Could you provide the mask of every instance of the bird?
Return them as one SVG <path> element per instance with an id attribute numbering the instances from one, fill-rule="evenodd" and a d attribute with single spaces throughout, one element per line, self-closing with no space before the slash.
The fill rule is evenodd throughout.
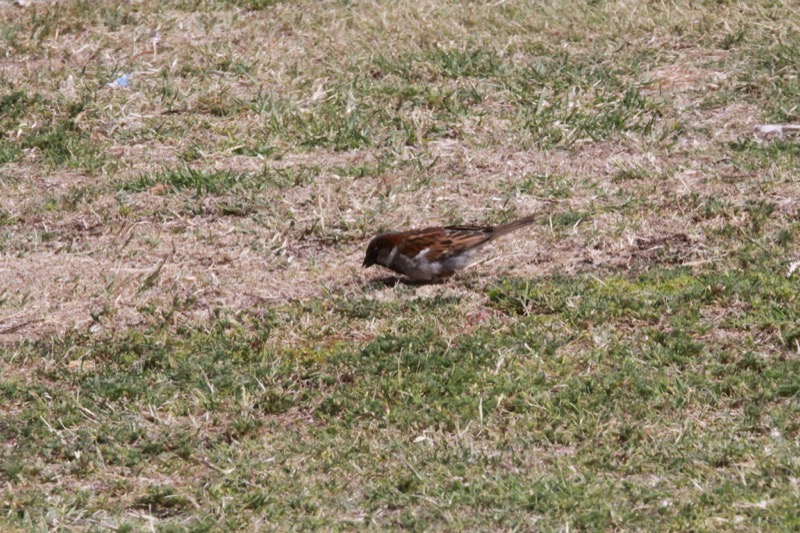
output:
<path id="1" fill-rule="evenodd" d="M 366 268 L 376 265 L 385 267 L 414 281 L 428 282 L 446 278 L 467 267 L 471 262 L 476 251 L 497 238 L 531 224 L 536 220 L 535 215 L 530 215 L 506 224 L 495 226 L 482 226 L 456 225 L 440 227 L 430 227 L 405 231 L 383 233 L 374 237 L 368 245 L 362 267 Z"/>

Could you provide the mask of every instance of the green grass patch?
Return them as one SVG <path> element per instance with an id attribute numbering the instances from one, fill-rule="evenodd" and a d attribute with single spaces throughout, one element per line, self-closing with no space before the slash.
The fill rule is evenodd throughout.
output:
<path id="1" fill-rule="evenodd" d="M 226 170 L 199 170 L 188 167 L 144 175 L 118 184 L 117 189 L 130 192 L 139 192 L 151 190 L 158 186 L 165 186 L 165 191 L 174 192 L 185 190 L 193 191 L 198 195 L 211 195 L 227 194 L 244 190 L 282 189 L 311 183 L 320 173 L 320 167 L 294 167 L 286 169 L 265 167 L 260 172 L 237 172 Z"/>
<path id="2" fill-rule="evenodd" d="M 353 91 L 358 92 L 358 88 L 349 83 L 335 89 L 332 95 L 308 109 L 298 109 L 295 103 L 286 100 L 274 94 L 261 91 L 250 102 L 250 109 L 263 116 L 263 128 L 261 134 L 255 136 L 256 145 L 242 153 L 270 154 L 280 145 L 296 146 L 307 149 L 319 147 L 330 147 L 336 150 L 347 150 L 370 146 L 371 142 L 370 123 L 368 111 L 353 97 Z"/>
<path id="3" fill-rule="evenodd" d="M 14 137 L 6 133 L 6 138 L 0 141 L 0 159 L 4 159 L 8 162 L 18 160 L 23 150 L 35 150 L 38 157 L 49 167 L 62 167 L 84 169 L 90 172 L 98 170 L 106 161 L 99 144 L 77 125 L 75 120 L 78 115 L 87 110 L 89 104 L 88 100 L 81 100 L 69 103 L 57 102 L 45 98 L 39 94 L 30 94 L 17 90 L 0 95 L 0 127 L 9 132 L 15 132 Z M 23 121 L 28 128 L 33 124 L 37 127 L 30 129 L 21 128 Z"/>
<path id="4" fill-rule="evenodd" d="M 790 355 L 800 313 L 796 282 L 783 276 L 743 271 L 693 273 L 678 267 L 635 276 L 557 277 L 533 281 L 511 280 L 486 288 L 493 306 L 520 318 L 507 323 L 493 319 L 464 332 L 460 298 L 418 298 L 382 304 L 370 299 L 337 298 L 284 307 L 262 316 L 224 315 L 202 327 L 173 328 L 170 309 L 152 311 L 148 330 L 121 332 L 104 340 L 78 335 L 18 346 L 2 360 L 8 366 L 21 357 L 50 362 L 27 380 L 5 380 L 0 391 L 5 404 L 18 406 L 0 427 L 4 440 L 19 444 L 3 450 L 0 471 L 11 486 L 54 479 L 104 479 L 109 468 L 120 481 L 115 510 L 147 509 L 161 519 L 203 523 L 224 507 L 226 528 L 248 523 L 250 515 L 321 525 L 347 524 L 349 513 L 364 514 L 386 526 L 521 527 L 533 514 L 548 529 L 568 520 L 577 527 L 700 528 L 709 514 L 750 524 L 792 524 L 791 480 L 797 476 L 799 361 Z M 40 523 L 52 505 L 76 505 L 97 511 L 110 505 L 97 490 L 73 494 L 56 485 L 47 501 L 27 489 L 5 503 L 14 524 Z M 344 325 L 372 321 L 382 324 L 372 339 L 355 344 L 336 337 Z M 298 346 L 273 342 L 300 320 L 321 325 Z M 157 473 L 175 480 L 169 484 L 137 481 Z M 748 506 L 742 515 L 742 503 L 766 499 L 769 507 Z M 717 318 L 736 301 L 749 304 Z M 200 464 L 207 464 L 199 478 L 189 474 Z"/>
<path id="5" fill-rule="evenodd" d="M 501 309 L 508 311 L 556 314 L 574 325 L 601 322 L 621 316 L 646 322 L 668 319 L 678 321 L 696 319 L 706 311 L 715 307 L 725 307 L 735 301 L 747 301 L 750 305 L 736 313 L 732 313 L 724 320 L 715 319 L 712 326 L 736 329 L 748 325 L 752 328 L 781 328 L 791 325 L 799 318 L 798 307 L 800 300 L 797 295 L 798 282 L 780 272 L 731 270 L 726 272 L 714 272 L 698 275 L 687 269 L 662 270 L 657 268 L 632 279 L 621 276 L 567 278 L 556 277 L 532 283 L 528 281 L 509 282 L 491 289 L 488 294 Z"/>
<path id="6" fill-rule="evenodd" d="M 780 123 L 796 122 L 800 116 L 796 107 L 789 103 L 800 97 L 800 82 L 798 78 L 800 68 L 793 59 L 800 51 L 800 40 L 796 35 L 790 34 L 779 37 L 773 34 L 759 32 L 747 52 L 748 59 L 756 59 L 750 63 L 751 67 L 741 74 L 743 92 L 762 101 L 764 105 L 764 120 Z"/>

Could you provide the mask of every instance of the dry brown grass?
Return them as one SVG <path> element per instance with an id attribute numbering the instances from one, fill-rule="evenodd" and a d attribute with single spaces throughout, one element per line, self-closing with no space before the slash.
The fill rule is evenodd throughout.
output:
<path id="1" fill-rule="evenodd" d="M 715 147 L 746 134 L 758 116 L 757 106 L 741 101 L 701 108 L 697 104 L 734 83 L 725 58 L 733 52 L 696 47 L 686 36 L 725 23 L 698 10 L 618 2 L 597 11 L 548 4 L 534 13 L 508 6 L 526 17 L 510 18 L 500 9 L 474 5 L 469 8 L 437 2 L 413 2 L 392 6 L 366 2 L 351 10 L 334 3 L 307 5 L 280 4 L 266 12 L 225 9 L 193 13 L 146 2 L 126 11 L 133 21 L 110 30 L 98 14 L 80 21 L 80 5 L 33 2 L 24 9 L 2 6 L 4 19 L 20 28 L 18 50 L 2 64 L 2 76 L 10 85 L 51 98 L 62 108 L 88 90 L 93 103 L 73 120 L 108 161 L 93 173 L 47 167 L 36 150 L 27 150 L 19 162 L 4 164 L 0 208 L 17 222 L 5 228 L 0 291 L 8 298 L 0 322 L 4 341 L 33 338 L 74 328 L 122 328 L 137 324 L 137 307 L 193 296 L 192 320 L 204 317 L 215 307 L 236 309 L 319 295 L 365 282 L 357 267 L 364 239 L 379 229 L 463 221 L 498 221 L 509 213 L 541 212 L 544 221 L 554 212 L 600 210 L 590 222 L 565 233 L 552 233 L 547 226 L 500 244 L 491 263 L 478 269 L 485 275 L 512 267 L 515 274 L 534 277 L 553 271 L 573 271 L 583 265 L 621 264 L 638 253 L 637 242 L 689 234 L 693 249 L 681 261 L 713 261 L 719 252 L 702 248 L 704 239 L 690 211 L 655 209 L 690 193 L 728 197 L 733 204 L 752 196 L 746 187 L 714 179 L 726 168 Z M 486 98 L 457 127 L 457 139 L 442 139 L 419 146 L 391 148 L 395 162 L 416 159 L 430 165 L 423 171 L 397 163 L 379 176 L 362 179 L 336 176 L 335 168 L 385 159 L 389 144 L 338 153 L 327 148 L 299 151 L 287 144 L 279 162 L 233 154 L 265 126 L 256 113 L 235 110 L 261 89 L 302 112 L 324 102 L 342 79 L 371 75 L 364 69 L 372 56 L 400 57 L 465 46 L 494 50 L 502 60 L 518 66 L 556 49 L 585 56 L 587 39 L 601 38 L 608 47 L 625 46 L 644 51 L 659 48 L 650 66 L 627 76 L 645 84 L 643 94 L 667 100 L 670 106 L 663 121 L 680 123 L 685 132 L 677 142 L 663 147 L 633 135 L 598 143 L 579 142 L 569 150 L 543 151 L 518 148 L 518 134 L 503 115 L 511 104 L 506 92 L 479 79 L 443 80 L 429 64 L 418 62 L 410 77 L 448 90 L 472 84 L 486 91 Z M 112 184 L 181 164 L 181 153 L 201 146 L 197 167 L 241 171 L 270 167 L 318 166 L 322 171 L 314 183 L 259 194 L 256 212 L 240 219 L 220 216 L 216 198 L 191 199 L 185 194 L 119 193 Z M 508 193 L 521 179 L 530 174 L 555 174 L 569 181 L 570 196 L 547 204 L 532 196 Z M 617 17 L 618 31 L 629 31 L 633 39 L 623 45 L 595 25 L 594 18 Z M 421 132 L 437 121 L 434 110 L 421 108 L 402 112 Z M 113 91 L 102 87 L 113 72 L 133 71 L 133 88 Z M 631 186 L 607 179 L 621 169 L 641 169 L 646 176 Z M 645 208 L 638 212 L 610 210 L 628 194 L 637 194 Z M 762 10 L 738 5 L 727 8 L 739 25 Z M 48 117 L 43 113 L 19 120 L 18 133 L 36 129 Z M 71 209 L 57 204 L 80 190 L 91 191 Z M 242 76 L 225 69 L 226 61 L 251 66 Z M 313 234 L 330 230 L 336 242 L 319 241 Z M 163 84 L 176 96 L 168 102 L 158 94 Z M 32 22 L 34 12 L 45 14 L 46 26 Z M 145 290 L 142 283 L 161 265 L 158 275 Z M 42 40 L 30 38 L 37 28 L 50 34 Z M 350 94 L 350 99 L 375 99 L 375 94 Z M 149 32 L 158 31 L 161 39 L 153 48 Z M 105 317 L 98 322 L 91 316 L 102 309 Z M 231 109 L 233 116 L 214 116 Z"/>
<path id="2" fill-rule="evenodd" d="M 182 198 L 143 192 L 129 199 L 127 216 L 111 215 L 117 208 L 113 193 L 102 193 L 75 211 L 23 215 L 38 208 L 37 194 L 26 186 L 16 203 L 9 194 L 5 210 L 22 220 L 13 226 L 7 246 L 17 254 L 5 254 L 3 268 L 12 275 L 4 277 L 3 286 L 14 312 L 2 318 L 5 339 L 30 338 L 71 328 L 124 328 L 137 325 L 138 308 L 153 303 L 164 306 L 175 298 L 196 300 L 186 318 L 205 320 L 213 308 L 240 309 L 356 289 L 380 273 L 363 274 L 358 268 L 366 236 L 358 232 L 347 242 L 333 246 L 302 235 L 315 227 L 324 230 L 331 224 L 356 226 L 383 183 L 372 180 L 344 180 L 334 175 L 321 175 L 312 185 L 290 188 L 268 209 L 286 217 L 287 223 L 275 218 L 266 224 L 246 218 L 228 219 L 214 215 L 214 198 L 206 200 L 210 215 L 192 216 L 180 213 Z M 383 201 L 392 206 L 368 228 L 383 229 L 462 221 L 494 221 L 508 199 L 496 194 L 525 174 L 555 174 L 565 176 L 607 176 L 616 166 L 635 165 L 637 159 L 612 146 L 581 150 L 579 154 L 511 152 L 496 149 L 476 150 L 448 142 L 442 150 L 431 150 L 438 163 L 430 172 L 457 177 L 420 190 L 389 192 Z M 545 223 L 543 227 L 505 239 L 490 252 L 491 262 L 476 268 L 486 277 L 495 272 L 534 277 L 557 271 L 574 271 L 585 265 L 624 264 L 628 257 L 641 256 L 641 242 L 674 234 L 692 234 L 695 245 L 702 240 L 688 219 L 680 217 L 667 222 L 658 212 L 641 213 L 634 228 L 612 235 L 626 222 L 613 212 L 594 216 L 587 229 L 554 234 Z M 531 200 L 515 205 L 517 213 L 540 212 L 544 222 L 553 211 L 590 209 L 595 202 L 589 194 L 576 193 L 575 197 L 554 203 Z M 280 165 L 344 166 L 366 155 L 315 153 L 285 159 Z M 683 194 L 687 179 L 677 179 L 659 187 L 659 196 Z M 61 185 L 70 175 L 51 176 L 51 195 L 67 194 L 71 187 Z M 699 249 L 682 259 L 701 259 L 708 255 Z M 163 216 L 136 216 L 141 211 L 159 211 Z M 421 289 L 422 293 L 449 290 L 437 287 Z M 265 250 L 254 251 L 250 245 L 263 242 Z M 158 270 L 157 278 L 145 288 L 144 283 Z M 104 317 L 98 322 L 90 315 L 103 311 Z M 43 231 L 54 236 L 42 243 Z M 240 169 L 237 159 L 228 164 Z"/>

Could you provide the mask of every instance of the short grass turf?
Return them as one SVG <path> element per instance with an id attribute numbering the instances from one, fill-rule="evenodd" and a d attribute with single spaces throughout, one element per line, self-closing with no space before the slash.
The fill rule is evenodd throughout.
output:
<path id="1" fill-rule="evenodd" d="M 753 124 L 798 122 L 800 14 L 792 2 L 524 2 L 361 2 L 32 0 L 23 6 L 0 3 L 0 483 L 0 530 L 183 531 L 318 529 L 501 530 L 797 530 L 800 469 L 799 141 L 753 136 Z M 367 238 L 379 230 L 443 223 L 503 222 L 534 211 L 540 222 L 488 248 L 475 268 L 441 285 L 407 285 L 358 267 Z M 129 87 L 107 86 L 128 73 Z"/>

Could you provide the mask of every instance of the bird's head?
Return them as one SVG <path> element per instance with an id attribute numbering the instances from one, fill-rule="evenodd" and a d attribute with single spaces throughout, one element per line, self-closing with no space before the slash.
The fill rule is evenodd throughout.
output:
<path id="1" fill-rule="evenodd" d="M 362 267 L 367 268 L 376 264 L 385 266 L 393 249 L 397 246 L 398 234 L 387 233 L 376 236 L 372 239 L 368 245 Z"/>

